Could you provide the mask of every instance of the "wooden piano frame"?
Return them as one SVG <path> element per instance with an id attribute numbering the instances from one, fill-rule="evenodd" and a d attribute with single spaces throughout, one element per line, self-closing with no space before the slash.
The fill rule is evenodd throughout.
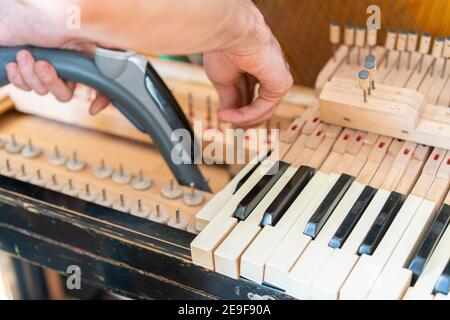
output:
<path id="1" fill-rule="evenodd" d="M 253 283 L 244 279 L 234 280 L 191 264 L 189 244 L 195 238 L 193 234 L 126 214 L 34 185 L 6 177 L 0 175 L 0 250 L 36 265 L 52 269 L 64 274 L 70 264 L 80 266 L 82 282 L 132 298 L 149 299 L 247 299 L 259 296 L 272 299 L 293 299 L 281 291 Z"/>

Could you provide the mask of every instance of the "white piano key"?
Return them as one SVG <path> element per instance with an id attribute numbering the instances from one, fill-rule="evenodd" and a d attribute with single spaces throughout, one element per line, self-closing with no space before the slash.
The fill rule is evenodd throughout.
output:
<path id="1" fill-rule="evenodd" d="M 379 189 L 352 232 L 341 249 L 336 249 L 324 265 L 322 269 L 315 278 L 312 285 L 312 291 L 311 296 L 316 299 L 337 299 L 339 296 L 339 291 L 358 259 L 357 251 L 359 246 L 381 210 L 389 196 L 390 192 L 382 189 Z"/>
<path id="2" fill-rule="evenodd" d="M 434 300 L 450 300 L 450 295 L 446 295 L 439 293 L 440 294 L 436 294 L 434 298 Z"/>
<path id="3" fill-rule="evenodd" d="M 354 204 L 365 187 L 366 186 L 355 181 L 340 202 L 314 241 L 311 242 L 305 252 L 296 263 L 289 275 L 288 286 L 286 289 L 287 293 L 301 300 L 306 300 L 311 298 L 311 286 L 316 274 L 319 272 L 322 265 L 333 252 L 333 248 L 329 247 L 328 244 L 331 239 Z"/>
<path id="4" fill-rule="evenodd" d="M 410 194 L 405 202 L 372 256 L 364 255 L 359 259 L 355 267 L 344 284 L 341 290 L 342 294 L 353 299 L 365 299 L 378 277 L 405 230 L 408 226 L 417 210 L 424 199 Z"/>
<path id="5" fill-rule="evenodd" d="M 304 213 L 305 209 L 321 186 L 325 183 L 328 175 L 319 171 L 315 175 L 286 212 L 281 219 L 275 226 L 266 226 L 246 250 L 242 256 L 241 261 L 241 276 L 259 283 L 263 283 L 264 271 L 266 262 L 275 249 L 297 220 Z"/>
<path id="6" fill-rule="evenodd" d="M 259 232 L 261 228 L 259 225 L 265 211 L 288 182 L 297 171 L 298 168 L 290 166 L 275 184 L 268 193 L 261 201 L 245 221 L 241 221 L 218 247 L 214 252 L 214 257 L 215 271 L 233 278 L 238 279 L 240 275 L 239 268 L 240 258 L 243 252 Z"/>
<path id="7" fill-rule="evenodd" d="M 411 283 L 412 277 L 412 272 L 405 267 L 408 261 L 411 257 L 415 249 L 420 244 L 421 240 L 428 229 L 433 220 L 436 207 L 436 203 L 425 199 L 421 204 L 405 232 L 402 236 L 399 242 L 387 263 L 381 274 L 368 294 L 367 299 L 378 299 L 397 300 L 401 298 Z"/>
<path id="8" fill-rule="evenodd" d="M 450 228 L 448 227 L 442 236 L 430 259 L 426 265 L 422 273 L 412 288 L 408 289 L 404 298 L 407 300 L 418 300 L 433 299 L 433 290 L 439 277 L 442 273 L 450 257 Z"/>
<path id="9" fill-rule="evenodd" d="M 191 243 L 191 249 L 192 261 L 196 264 L 209 269 L 214 269 L 214 263 L 213 252 L 235 226 L 239 221 L 235 218 L 231 216 L 239 203 L 258 182 L 270 169 L 274 162 L 270 159 L 265 159 L 262 163 L 241 187 L 222 208 L 217 208 L 218 212 L 216 216 Z"/>
<path id="10" fill-rule="evenodd" d="M 331 173 L 323 185 L 317 192 L 314 197 L 305 210 L 304 214 L 298 219 L 285 237 L 267 261 L 265 270 L 264 281 L 270 284 L 283 289 L 285 288 L 288 273 L 298 258 L 303 252 L 311 239 L 310 237 L 303 234 L 305 228 L 307 223 L 317 208 L 321 203 L 338 179 L 339 175 Z"/>

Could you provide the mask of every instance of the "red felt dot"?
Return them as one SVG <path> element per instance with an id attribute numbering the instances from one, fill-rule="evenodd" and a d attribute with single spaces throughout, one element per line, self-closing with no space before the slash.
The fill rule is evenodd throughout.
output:
<path id="1" fill-rule="evenodd" d="M 291 128 L 292 131 L 294 131 L 298 129 L 298 125 L 293 125 Z"/>
<path id="2" fill-rule="evenodd" d="M 447 165 L 450 165 L 450 158 L 448 158 L 447 163 Z"/>
<path id="3" fill-rule="evenodd" d="M 379 148 L 383 148 L 385 146 L 385 142 L 380 142 L 378 146 Z"/>
<path id="4" fill-rule="evenodd" d="M 319 119 L 320 118 L 316 117 L 313 119 L 313 123 L 315 123 L 319 121 Z"/>
<path id="5" fill-rule="evenodd" d="M 316 134 L 316 136 L 320 136 L 323 132 L 323 130 L 319 130 Z"/>
<path id="6" fill-rule="evenodd" d="M 436 154 L 434 157 L 434 161 L 435 161 L 439 160 L 440 156 L 440 154 Z"/>
<path id="7" fill-rule="evenodd" d="M 348 140 L 349 139 L 349 135 L 347 134 L 345 134 L 343 138 L 343 140 Z"/>
<path id="8" fill-rule="evenodd" d="M 360 135 L 358 135 L 356 139 L 357 142 L 360 142 L 362 140 L 362 136 Z"/>
<path id="9" fill-rule="evenodd" d="M 403 155 L 407 155 L 411 152 L 410 151 L 409 149 L 405 149 L 403 153 L 405 154 Z"/>

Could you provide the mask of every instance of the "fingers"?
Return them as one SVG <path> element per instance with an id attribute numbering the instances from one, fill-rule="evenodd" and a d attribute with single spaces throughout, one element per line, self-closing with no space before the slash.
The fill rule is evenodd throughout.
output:
<path id="1" fill-rule="evenodd" d="M 70 86 L 61 79 L 58 76 L 55 69 L 48 63 L 44 61 L 37 61 L 35 65 L 34 69 L 37 76 L 41 83 L 60 101 L 65 102 L 70 100 L 73 96 L 74 87 Z"/>
<path id="2" fill-rule="evenodd" d="M 43 95 L 47 94 L 48 90 L 40 80 L 36 74 L 34 69 L 35 63 L 33 56 L 27 51 L 22 50 L 17 53 L 16 57 L 18 64 L 18 69 L 20 73 L 22 78 L 27 86 L 38 94 Z"/>
<path id="3" fill-rule="evenodd" d="M 90 111 L 89 109 L 91 115 L 95 115 L 107 107 L 110 102 L 108 98 L 101 94 L 97 92 L 96 98 L 94 100 L 91 104 L 90 109 Z"/>
<path id="4" fill-rule="evenodd" d="M 28 86 L 23 79 L 18 67 L 17 63 L 10 63 L 6 65 L 7 76 L 10 83 L 19 88 L 26 91 L 31 91 L 30 87 L 28 87 Z"/>

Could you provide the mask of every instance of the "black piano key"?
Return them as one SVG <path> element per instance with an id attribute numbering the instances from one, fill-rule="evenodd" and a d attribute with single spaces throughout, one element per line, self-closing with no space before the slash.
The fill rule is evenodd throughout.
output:
<path id="1" fill-rule="evenodd" d="M 264 197 L 284 173 L 289 166 L 289 164 L 282 161 L 277 161 L 273 166 L 260 180 L 240 202 L 232 216 L 240 220 L 245 220 L 248 216 Z"/>
<path id="2" fill-rule="evenodd" d="M 330 241 L 328 245 L 335 249 L 341 248 L 351 233 L 361 217 L 369 205 L 373 198 L 378 190 L 367 185 L 363 190 L 343 221 Z"/>
<path id="3" fill-rule="evenodd" d="M 434 289 L 434 294 L 436 294 L 440 293 L 445 295 L 449 295 L 450 291 L 450 260 L 449 260 L 446 265 L 443 272 L 439 278 Z"/>
<path id="4" fill-rule="evenodd" d="M 254 165 L 245 176 L 241 178 L 237 184 L 233 194 L 235 194 L 249 178 L 256 170 L 260 166 L 263 161 L 269 157 L 272 151 L 273 150 L 269 150 L 269 152 Z"/>
<path id="5" fill-rule="evenodd" d="M 305 166 L 301 166 L 290 180 L 277 196 L 267 209 L 264 214 L 261 223 L 261 227 L 268 225 L 275 226 L 276 224 L 298 196 L 314 175 L 315 171 L 313 168 Z"/>
<path id="6" fill-rule="evenodd" d="M 327 195 L 319 206 L 316 210 L 307 224 L 305 229 L 304 234 L 309 236 L 314 239 L 318 234 L 346 192 L 351 185 L 355 178 L 352 176 L 346 174 L 342 174 Z"/>
<path id="7" fill-rule="evenodd" d="M 432 254 L 441 237 L 450 221 L 450 206 L 446 204 L 443 204 L 435 220 L 428 231 L 417 251 L 410 263 L 408 269 L 412 271 L 413 275 L 413 284 L 417 280 L 421 273 L 422 273 L 425 266 Z"/>
<path id="8" fill-rule="evenodd" d="M 391 192 L 387 200 L 361 244 L 358 250 L 358 254 L 361 255 L 363 254 L 372 255 L 380 242 L 389 228 L 400 209 L 403 203 L 404 199 L 404 195 L 397 192 Z"/>

